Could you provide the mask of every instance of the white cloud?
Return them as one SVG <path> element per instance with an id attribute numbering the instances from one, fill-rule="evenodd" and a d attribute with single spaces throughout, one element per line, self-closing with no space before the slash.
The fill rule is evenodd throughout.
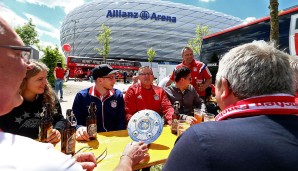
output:
<path id="1" fill-rule="evenodd" d="M 60 30 L 57 28 L 56 28 L 50 24 L 33 15 L 25 13 L 23 14 L 27 17 L 25 18 L 24 18 L 20 16 L 10 9 L 1 3 L 0 4 L 0 16 L 2 16 L 12 27 L 21 26 L 28 22 L 29 18 L 32 18 L 32 21 L 35 26 L 36 24 L 36 29 L 38 33 L 39 37 L 40 41 L 41 40 L 41 36 L 44 35 L 49 36 L 55 39 L 60 40 Z"/>
<path id="2" fill-rule="evenodd" d="M 27 13 L 23 14 L 29 19 L 30 18 L 32 18 L 32 22 L 35 26 L 36 24 L 36 28 L 40 36 L 42 35 L 46 35 L 54 38 L 58 40 L 59 40 L 60 36 L 60 30 L 57 28 L 56 28 L 47 22 L 46 22 L 38 17 Z"/>
<path id="3" fill-rule="evenodd" d="M 42 47 L 46 47 L 49 46 L 53 48 L 57 46 L 51 42 L 42 41 L 44 42 L 40 42 L 40 46 Z"/>
<path id="4" fill-rule="evenodd" d="M 214 2 L 216 0 L 199 0 L 200 2 L 204 2 L 209 3 L 210 2 Z"/>
<path id="5" fill-rule="evenodd" d="M 0 16 L 4 18 L 3 19 L 7 21 L 12 27 L 14 27 L 22 25 L 27 22 L 27 19 L 25 19 L 19 16 L 13 11 L 7 7 L 2 3 L 0 3 Z"/>
<path id="6" fill-rule="evenodd" d="M 246 24 L 252 21 L 256 20 L 256 17 L 247 17 L 243 22 L 242 24 Z"/>
<path id="7" fill-rule="evenodd" d="M 46 6 L 50 8 L 61 7 L 63 8 L 65 13 L 67 14 L 73 9 L 84 4 L 86 2 L 83 0 L 17 0 L 18 2 L 27 3 L 25 2 L 39 5 L 43 5 Z"/>

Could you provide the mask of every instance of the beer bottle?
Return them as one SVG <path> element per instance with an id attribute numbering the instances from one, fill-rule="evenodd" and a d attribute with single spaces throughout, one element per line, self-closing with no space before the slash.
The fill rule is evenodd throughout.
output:
<path id="1" fill-rule="evenodd" d="M 71 109 L 67 109 L 66 114 L 66 119 L 65 123 L 64 128 L 62 131 L 61 136 L 61 152 L 66 153 L 64 154 L 69 154 L 74 155 L 75 151 L 75 144 L 76 140 L 75 137 L 76 129 L 75 127 L 77 123 L 74 115 Z"/>
<path id="2" fill-rule="evenodd" d="M 174 113 L 172 115 L 172 120 L 171 131 L 173 134 L 177 134 L 177 128 L 178 124 L 179 112 L 180 105 L 179 101 L 175 101 L 173 105 L 174 111 Z"/>
<path id="3" fill-rule="evenodd" d="M 46 103 L 43 108 L 43 112 L 41 113 L 41 117 L 39 131 L 39 141 L 42 142 L 47 142 L 47 138 L 49 137 L 50 133 L 53 128 L 52 122 L 53 120 L 52 115 L 51 108 L 49 103 Z"/>
<path id="4" fill-rule="evenodd" d="M 97 131 L 97 123 L 96 110 L 96 106 L 95 102 L 91 102 L 88 110 L 89 114 L 87 118 L 86 117 L 86 122 L 87 132 L 89 136 L 90 140 L 92 140 L 96 139 Z"/>

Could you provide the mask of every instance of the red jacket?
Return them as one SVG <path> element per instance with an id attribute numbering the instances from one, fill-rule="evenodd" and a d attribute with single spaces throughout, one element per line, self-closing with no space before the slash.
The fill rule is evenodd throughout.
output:
<path id="1" fill-rule="evenodd" d="M 191 75 L 192 79 L 191 83 L 196 90 L 200 97 L 204 97 L 205 95 L 205 91 L 199 91 L 199 86 L 198 88 L 197 82 L 199 82 L 204 83 L 206 79 L 208 79 L 212 78 L 212 75 L 209 70 L 207 66 L 207 65 L 202 62 L 193 60 L 190 67 L 191 71 Z M 181 68 L 181 67 L 185 66 L 184 62 L 183 62 L 178 65 L 177 65 L 175 69 Z M 174 70 L 170 78 L 173 82 L 174 80 Z"/>
<path id="2" fill-rule="evenodd" d="M 160 87 L 153 85 L 152 84 L 152 88 L 147 90 L 148 89 L 142 88 L 140 83 L 136 83 L 136 84 L 131 85 L 128 89 L 125 95 L 124 101 L 125 103 L 125 109 L 126 121 L 128 122 L 132 116 L 133 115 L 137 112 L 141 110 L 148 109 L 152 110 L 158 113 L 162 116 L 164 116 L 168 124 L 171 124 L 172 115 L 174 112 L 174 110 L 164 90 Z"/>

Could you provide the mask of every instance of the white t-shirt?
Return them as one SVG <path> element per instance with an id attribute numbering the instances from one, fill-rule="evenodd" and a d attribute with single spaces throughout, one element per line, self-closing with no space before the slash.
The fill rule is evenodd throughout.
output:
<path id="1" fill-rule="evenodd" d="M 41 143 L 26 137 L 16 135 L 8 133 L 0 132 L 0 170 L 3 171 L 64 171 L 79 171 L 83 170 L 81 165 L 75 163 L 75 160 L 71 158 L 71 155 L 66 155 L 54 149 L 52 144 L 46 143 Z"/>
<path id="2" fill-rule="evenodd" d="M 171 77 L 167 76 L 165 77 L 159 82 L 158 86 L 164 88 L 166 84 L 170 79 L 170 78 Z"/>

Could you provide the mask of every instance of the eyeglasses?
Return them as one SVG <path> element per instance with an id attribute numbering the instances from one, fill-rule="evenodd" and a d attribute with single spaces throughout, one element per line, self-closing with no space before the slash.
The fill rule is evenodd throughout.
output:
<path id="1" fill-rule="evenodd" d="M 100 77 L 103 78 L 109 78 L 111 80 L 115 80 L 117 78 L 114 76 L 108 76 L 104 77 Z"/>
<path id="2" fill-rule="evenodd" d="M 32 47 L 28 46 L 16 46 L 6 45 L 2 45 L 4 46 L 0 46 L 0 48 L 8 48 L 16 51 L 20 51 L 21 52 L 17 54 L 17 57 L 23 58 L 26 61 L 24 62 L 28 62 L 31 57 L 31 55 Z"/>
<path id="3" fill-rule="evenodd" d="M 145 76 L 150 76 L 154 74 L 152 73 L 141 73 L 138 75 Z"/>

